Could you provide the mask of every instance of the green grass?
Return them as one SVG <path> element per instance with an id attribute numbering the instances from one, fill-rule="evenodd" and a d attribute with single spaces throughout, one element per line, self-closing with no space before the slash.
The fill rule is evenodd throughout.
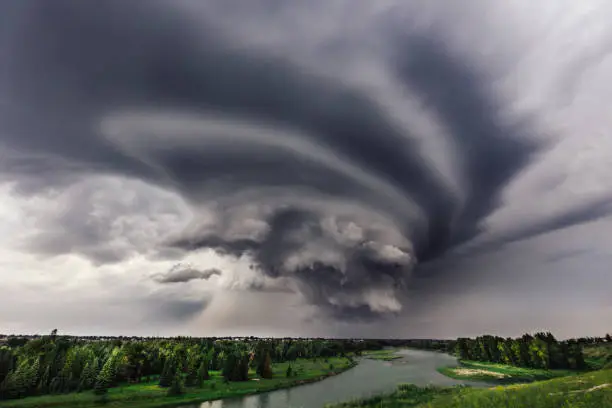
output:
<path id="1" fill-rule="evenodd" d="M 605 343 L 607 344 L 590 345 L 583 348 L 583 353 L 585 357 L 585 361 L 591 369 L 612 369 L 612 343 Z"/>
<path id="2" fill-rule="evenodd" d="M 548 370 L 518 367 L 500 364 L 469 361 L 461 361 L 459 367 L 445 367 L 437 369 L 440 373 L 454 379 L 493 382 L 501 384 L 522 383 L 544 380 L 578 374 L 576 371 L 568 370 Z"/>
<path id="3" fill-rule="evenodd" d="M 392 394 L 365 399 L 329 406 L 335 408 L 389 408 L 404 407 L 427 408 L 595 408 L 612 407 L 612 370 L 603 370 L 526 384 L 518 384 L 481 389 L 466 387 L 451 387 L 447 388 L 433 387 L 400 386 L 396 392 Z"/>
<path id="4" fill-rule="evenodd" d="M 612 407 L 612 370 L 603 370 L 580 375 L 560 378 L 528 384 L 517 384 L 504 387 L 500 386 L 488 389 L 466 389 L 449 396 L 437 399 L 427 404 L 423 404 L 420 408 L 482 408 L 486 407 L 525 408 L 597 408 Z"/>
<path id="5" fill-rule="evenodd" d="M 345 358 L 329 358 L 327 362 L 322 359 L 315 360 L 298 360 L 291 364 L 296 376 L 286 379 L 286 371 L 289 363 L 273 364 L 274 375 L 272 379 L 255 381 L 224 383 L 220 372 L 211 372 L 211 380 L 207 381 L 203 388 L 187 388 L 183 395 L 172 397 L 166 397 L 166 389 L 158 387 L 156 382 L 127 385 L 110 389 L 108 395 L 108 402 L 104 407 L 121 408 L 147 408 L 170 407 L 184 404 L 195 403 L 224 398 L 237 397 L 290 387 L 320 380 L 350 368 L 355 364 Z M 91 392 L 52 395 L 32 397 L 16 400 L 2 401 L 2 408 L 78 408 L 99 407 L 98 398 Z M 252 372 L 250 378 L 256 377 Z M 329 369 L 332 364 L 334 369 Z"/>
<path id="6" fill-rule="evenodd" d="M 440 387 L 434 386 L 420 387 L 410 384 L 401 384 L 394 393 L 355 400 L 337 404 L 328 404 L 325 408 L 379 408 L 383 407 L 387 408 L 404 407 L 417 407 L 444 397 L 454 395 L 458 393 L 459 388 L 455 387 Z"/>
<path id="7" fill-rule="evenodd" d="M 379 350 L 367 351 L 363 353 L 363 356 L 368 359 L 384 361 L 390 361 L 402 358 L 402 356 L 396 354 L 397 350 L 395 349 L 382 349 L 384 350 Z"/>

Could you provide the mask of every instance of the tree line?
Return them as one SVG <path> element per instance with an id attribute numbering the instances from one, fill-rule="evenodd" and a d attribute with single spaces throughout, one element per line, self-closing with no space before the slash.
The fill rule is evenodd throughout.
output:
<path id="1" fill-rule="evenodd" d="M 582 343 L 575 339 L 559 341 L 549 332 L 541 332 L 534 335 L 526 334 L 518 338 L 504 338 L 496 336 L 486 335 L 473 338 L 458 338 L 455 344 L 455 353 L 460 359 L 507 364 L 521 367 L 547 369 L 585 369 L 586 365 L 582 351 Z"/>
<path id="2" fill-rule="evenodd" d="M 182 393 L 185 386 L 194 387 L 202 386 L 210 377 L 209 370 L 220 371 L 225 381 L 247 381 L 250 368 L 262 378 L 272 378 L 272 363 L 293 361 L 299 358 L 325 358 L 346 356 L 350 353 L 359 353 L 367 347 L 365 342 L 356 340 L 266 339 L 249 338 L 238 340 L 203 338 L 143 339 L 131 339 L 95 340 L 58 335 L 55 329 L 50 335 L 27 339 L 16 344 L 0 346 L 0 399 L 10 399 L 38 395 L 78 392 L 92 390 L 103 398 L 109 389 L 123 383 L 132 383 L 156 381 L 159 386 L 166 388 L 169 395 Z M 293 374 L 288 370 L 288 377 Z"/>

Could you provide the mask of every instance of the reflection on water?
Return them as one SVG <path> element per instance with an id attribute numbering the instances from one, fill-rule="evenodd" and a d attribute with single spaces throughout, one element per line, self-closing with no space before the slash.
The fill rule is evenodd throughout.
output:
<path id="1" fill-rule="evenodd" d="M 435 368 L 456 364 L 456 359 L 451 356 L 439 353 L 417 350 L 402 350 L 398 352 L 405 358 L 386 362 L 363 359 L 357 367 L 341 374 L 316 383 L 234 399 L 222 400 L 182 406 L 181 408 L 320 408 L 329 403 L 338 402 L 381 393 L 392 392 L 399 383 L 411 383 L 421 386 L 432 384 L 446 386 L 458 384 L 468 384 L 474 386 L 484 386 L 484 383 L 454 380 L 439 374 Z"/>

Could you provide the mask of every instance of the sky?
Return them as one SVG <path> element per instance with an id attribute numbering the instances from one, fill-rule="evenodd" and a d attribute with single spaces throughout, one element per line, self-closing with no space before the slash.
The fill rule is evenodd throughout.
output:
<path id="1" fill-rule="evenodd" d="M 563 338 L 610 333 L 612 318 L 612 134 L 609 96 L 612 91 L 612 2 L 601 0 L 486 1 L 416 0 L 158 0 L 138 1 L 3 0 L 0 4 L 0 333 L 44 333 L 56 328 L 67 334 L 218 336 L 222 335 L 439 338 L 491 334 L 515 336 L 546 329 Z"/>

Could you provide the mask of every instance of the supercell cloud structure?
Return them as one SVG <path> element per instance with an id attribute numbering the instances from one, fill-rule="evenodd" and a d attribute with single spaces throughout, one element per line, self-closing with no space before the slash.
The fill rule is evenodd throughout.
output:
<path id="1" fill-rule="evenodd" d="M 450 1 L 284 1 L 261 0 L 103 1 L 3 1 L 0 7 L 0 177 L 16 196 L 32 199 L 43 196 L 62 203 L 60 210 L 49 212 L 23 240 L 20 248 L 43 257 L 75 253 L 99 266 L 121 263 L 137 255 L 171 261 L 199 251 L 212 250 L 228 262 L 244 262 L 265 279 L 277 280 L 328 316 L 367 319 L 402 313 L 405 296 L 416 287 L 422 270 L 446 280 L 453 277 L 453 261 L 607 217 L 611 209 L 609 188 L 600 188 L 562 201 L 566 204 L 525 221 L 536 192 L 555 192 L 568 176 L 549 159 L 572 131 L 550 125 L 568 112 L 583 116 L 572 104 L 590 67 L 599 65 L 607 53 L 605 43 L 590 47 L 588 55 L 574 54 L 564 70 L 548 68 L 533 53 L 544 55 L 558 46 L 542 39 L 565 38 L 563 30 L 544 37 L 545 17 L 566 11 L 576 17 L 567 21 L 568 32 L 594 9 L 610 14 L 610 7 L 598 1 L 586 2 L 582 13 L 566 1 L 532 13 L 527 1 L 504 7 L 473 0 L 458 5 Z M 152 279 L 160 283 L 224 280 L 225 271 L 200 265 L 172 269 Z M 557 80 L 537 95 L 529 83 L 553 77 Z M 529 14 L 536 14 L 530 29 L 525 22 Z M 179 207 L 174 208 L 170 197 L 178 197 Z M 135 220 L 146 220 L 145 231 Z M 421 268 L 434 260 L 435 268 Z"/>

